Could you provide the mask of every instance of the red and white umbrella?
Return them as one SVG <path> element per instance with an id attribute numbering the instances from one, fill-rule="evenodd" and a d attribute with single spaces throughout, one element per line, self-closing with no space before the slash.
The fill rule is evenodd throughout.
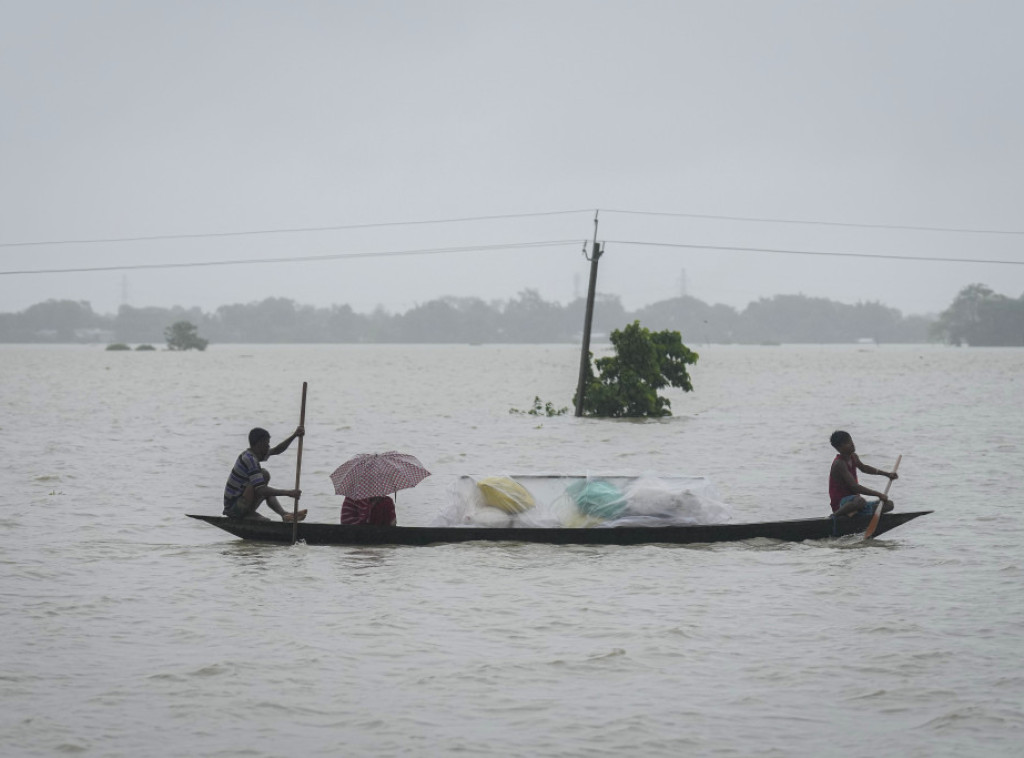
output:
<path id="1" fill-rule="evenodd" d="M 337 494 L 357 499 L 387 496 L 401 489 L 414 487 L 430 474 L 416 457 L 394 451 L 375 454 L 360 454 L 343 464 L 330 475 Z"/>

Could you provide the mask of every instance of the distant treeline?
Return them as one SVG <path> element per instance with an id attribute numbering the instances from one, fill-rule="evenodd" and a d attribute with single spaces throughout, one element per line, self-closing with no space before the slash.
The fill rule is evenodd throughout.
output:
<path id="1" fill-rule="evenodd" d="M 932 335 L 954 345 L 968 344 L 974 346 L 1024 346 L 1024 294 L 1015 299 L 994 292 L 984 284 L 973 284 L 962 289 L 949 307 L 941 314 L 931 330 Z"/>
<path id="2" fill-rule="evenodd" d="M 199 335 L 213 343 L 542 343 L 579 342 L 586 303 L 580 298 L 566 305 L 543 300 L 536 291 L 526 290 L 512 300 L 488 302 L 475 298 L 444 297 L 395 315 L 380 308 L 368 314 L 355 313 L 347 304 L 322 308 L 300 305 L 286 298 L 269 298 L 259 302 L 223 306 L 209 314 L 198 309 L 122 306 L 116 315 L 97 315 L 85 301 L 53 300 L 31 306 L 22 312 L 0 314 L 0 342 L 85 342 L 164 343 L 164 330 L 175 322 L 187 321 L 197 326 Z M 595 308 L 593 329 L 597 337 L 637 320 L 653 331 L 678 330 L 686 344 L 723 343 L 847 343 L 867 338 L 882 343 L 921 343 L 938 336 L 933 318 L 901 315 L 900 311 L 877 303 L 844 304 L 800 295 L 781 295 L 753 302 L 741 311 L 725 305 L 709 305 L 693 297 L 673 298 L 627 312 L 617 296 L 599 296 Z"/>

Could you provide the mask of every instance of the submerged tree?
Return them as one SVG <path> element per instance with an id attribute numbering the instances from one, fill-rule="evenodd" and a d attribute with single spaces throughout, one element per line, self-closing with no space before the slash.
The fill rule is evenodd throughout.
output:
<path id="1" fill-rule="evenodd" d="M 197 349 L 195 350 L 204 351 L 208 344 L 208 340 L 201 338 L 197 335 L 197 326 L 187 321 L 179 321 L 166 328 L 164 334 L 169 351 Z"/>
<path id="2" fill-rule="evenodd" d="M 1024 346 L 1024 296 L 1014 299 L 996 293 L 990 288 L 982 284 L 972 284 L 962 289 L 954 301 L 940 316 L 932 328 L 933 335 L 941 338 L 952 344 L 959 345 L 963 343 L 973 346 Z"/>
<path id="3" fill-rule="evenodd" d="M 588 360 L 586 371 L 583 410 L 586 415 L 605 417 L 659 417 L 671 415 L 671 403 L 657 392 L 669 386 L 692 392 L 693 387 L 686 366 L 697 362 L 699 356 L 684 345 L 679 332 L 667 330 L 653 333 L 636 321 L 622 329 L 613 331 L 610 337 L 616 355 L 598 359 L 594 362 L 600 376 L 595 378 Z"/>

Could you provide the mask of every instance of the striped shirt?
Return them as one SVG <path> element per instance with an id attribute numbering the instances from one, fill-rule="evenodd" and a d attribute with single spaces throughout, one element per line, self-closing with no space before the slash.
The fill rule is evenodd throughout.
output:
<path id="1" fill-rule="evenodd" d="M 254 488 L 266 484 L 260 464 L 252 450 L 247 449 L 239 455 L 232 469 L 226 484 L 224 495 L 224 502 L 225 508 L 233 504 L 243 492 L 246 486 L 251 484 Z"/>

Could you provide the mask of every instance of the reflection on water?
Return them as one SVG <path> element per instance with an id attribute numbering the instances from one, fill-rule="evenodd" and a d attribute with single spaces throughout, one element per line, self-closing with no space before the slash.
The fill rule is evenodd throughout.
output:
<path id="1" fill-rule="evenodd" d="M 254 570 L 266 573 L 272 569 L 271 563 L 268 559 L 268 552 L 285 546 L 272 543 L 266 544 L 249 543 L 240 540 L 231 542 L 218 551 L 228 560 L 228 565 L 247 570 Z"/>
<path id="2" fill-rule="evenodd" d="M 396 546 L 345 548 L 335 551 L 338 554 L 334 556 L 337 568 L 342 573 L 351 573 L 356 576 L 371 576 L 375 570 L 387 568 L 395 558 L 395 552 L 402 548 Z"/>

